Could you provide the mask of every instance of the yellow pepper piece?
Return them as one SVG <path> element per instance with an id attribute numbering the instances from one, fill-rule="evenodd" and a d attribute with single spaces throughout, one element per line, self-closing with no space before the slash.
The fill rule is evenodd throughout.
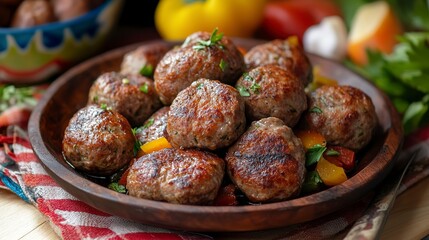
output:
<path id="1" fill-rule="evenodd" d="M 306 151 L 316 145 L 326 146 L 326 140 L 324 136 L 317 132 L 312 130 L 300 130 L 295 133 L 296 135 L 301 141 Z"/>
<path id="2" fill-rule="evenodd" d="M 153 140 L 144 144 L 140 147 L 144 153 L 148 154 L 165 148 L 172 148 L 171 144 L 168 141 L 165 137 L 160 137 L 160 138 Z"/>
<path id="3" fill-rule="evenodd" d="M 318 66 L 314 66 L 316 67 L 313 67 L 313 74 L 314 78 L 313 80 L 316 85 L 317 83 L 317 86 L 328 85 L 332 86 L 337 85 L 338 85 L 338 82 L 335 80 L 324 76 L 320 74 L 320 69 Z"/>
<path id="4" fill-rule="evenodd" d="M 317 171 L 324 184 L 328 186 L 334 186 L 340 184 L 348 179 L 343 168 L 339 167 L 332 163 L 322 157 L 318 162 L 316 167 L 316 171 Z"/>
<path id="5" fill-rule="evenodd" d="M 192 33 L 199 31 L 204 31 L 211 32 L 216 28 L 227 36 L 244 37 L 250 37 L 258 27 L 263 17 L 263 12 L 266 0 L 251 0 L 253 1 L 244 0 L 160 0 L 155 11 L 155 25 L 158 31 L 163 38 L 169 40 L 182 40 Z"/>

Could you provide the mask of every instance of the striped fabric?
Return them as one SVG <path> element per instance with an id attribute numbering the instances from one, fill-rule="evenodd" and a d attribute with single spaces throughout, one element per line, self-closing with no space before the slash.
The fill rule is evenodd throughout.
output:
<path id="1" fill-rule="evenodd" d="M 24 131 L 17 127 L 9 126 L 8 135 L 0 135 L 0 187 L 9 189 L 34 206 L 49 219 L 51 225 L 60 237 L 64 239 L 178 239 L 186 240 L 201 239 L 331 239 L 341 239 L 347 236 L 349 230 L 357 220 L 361 221 L 364 219 L 369 235 L 359 239 L 371 239 L 379 229 L 374 229 L 372 221 L 374 212 L 379 212 L 378 206 L 383 203 L 372 203 L 375 191 L 370 193 L 355 205 L 341 211 L 311 222 L 280 229 L 256 232 L 203 234 L 173 231 L 144 225 L 107 214 L 91 207 L 74 197 L 58 186 L 54 180 L 46 173 L 41 164 L 33 153 Z M 420 158 L 413 163 L 401 187 L 402 192 L 415 183 L 429 175 L 429 150 L 426 150 Z M 407 141 L 414 143 L 407 148 L 409 152 L 416 148 L 429 149 L 428 144 L 429 134 L 417 134 Z M 421 130 L 429 133 L 429 128 Z"/>

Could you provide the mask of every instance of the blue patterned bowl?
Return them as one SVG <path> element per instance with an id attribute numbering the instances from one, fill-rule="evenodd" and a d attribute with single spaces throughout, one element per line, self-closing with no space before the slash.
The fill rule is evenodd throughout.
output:
<path id="1" fill-rule="evenodd" d="M 74 64 L 95 54 L 102 46 L 111 31 L 117 22 L 123 4 L 123 0 L 106 0 L 103 4 L 82 16 L 66 21 L 46 24 L 29 28 L 0 28 L 0 83 L 6 83 L 27 84 L 45 81 L 50 77 L 63 71 Z"/>

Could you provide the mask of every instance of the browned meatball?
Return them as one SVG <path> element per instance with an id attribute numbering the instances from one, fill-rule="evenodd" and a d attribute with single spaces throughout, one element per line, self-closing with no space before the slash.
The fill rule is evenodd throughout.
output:
<path id="1" fill-rule="evenodd" d="M 301 115 L 307 109 L 307 99 L 304 87 L 298 78 L 291 72 L 277 65 L 265 65 L 253 69 L 249 72 L 245 74 L 237 81 L 236 88 L 240 90 L 246 105 L 246 112 L 248 117 L 252 120 L 257 120 L 270 116 L 279 118 L 285 122 L 289 127 L 294 127 L 299 120 Z"/>
<path id="2" fill-rule="evenodd" d="M 297 77 L 299 77 L 304 85 L 305 86 L 312 82 L 312 66 L 303 49 L 297 41 L 290 40 L 281 40 L 277 39 L 267 43 L 255 46 L 246 53 L 244 57 L 247 69 L 251 69 L 260 66 L 270 64 L 277 64 L 290 70 L 295 73 Z"/>
<path id="3" fill-rule="evenodd" d="M 49 1 L 45 0 L 24 0 L 20 5 L 16 11 L 12 21 L 11 26 L 21 28 L 30 27 L 47 23 L 54 21 L 55 19 L 54 13 Z"/>
<path id="4" fill-rule="evenodd" d="M 212 150 L 229 146 L 244 132 L 246 123 L 244 102 L 235 88 L 215 80 L 200 79 L 179 93 L 177 97 L 171 105 L 167 122 L 167 130 L 170 142 L 174 147 L 197 148 L 209 149 Z"/>
<path id="5" fill-rule="evenodd" d="M 130 123 L 133 127 L 142 125 L 145 120 L 150 117 L 152 113 L 159 109 L 162 105 L 155 90 L 153 82 L 149 79 L 138 75 L 123 75 L 116 72 L 110 72 L 100 75 L 90 88 L 88 104 L 106 105 L 122 114 Z"/>
<path id="6" fill-rule="evenodd" d="M 305 116 L 306 123 L 310 129 L 314 129 L 321 133 L 326 138 L 327 142 L 333 145 L 340 145 L 354 150 L 358 150 L 368 144 L 372 137 L 378 121 L 374 106 L 371 99 L 361 90 L 350 86 L 323 86 L 309 94 L 309 106 Z"/>
<path id="7" fill-rule="evenodd" d="M 140 74 L 144 76 L 152 78 L 153 77 L 153 73 L 157 65 L 164 55 L 169 51 L 170 47 L 165 43 L 156 43 L 152 44 L 147 44 L 143 45 L 132 51 L 127 53 L 124 57 L 121 66 L 121 74 Z"/>
<path id="8" fill-rule="evenodd" d="M 156 112 L 147 120 L 146 120 L 144 124 L 136 130 L 136 137 L 140 142 L 142 144 L 146 143 L 153 140 L 157 139 L 161 137 L 165 137 L 168 138 L 167 127 L 167 120 L 168 114 L 170 107 L 167 106 L 160 109 Z"/>
<path id="9" fill-rule="evenodd" d="M 187 87 L 193 82 L 201 78 L 216 79 L 224 83 L 230 84 L 234 84 L 244 71 L 245 67 L 243 56 L 233 42 L 229 38 L 224 36 L 220 41 L 210 46 L 203 47 L 199 42 L 203 40 L 207 42 L 210 38 L 210 34 L 205 32 L 203 33 L 199 32 L 188 37 L 195 40 L 193 40 L 182 47 L 175 48 L 168 52 L 166 54 L 159 63 L 155 70 L 154 76 L 155 86 L 160 96 L 161 101 L 166 105 L 170 105 L 179 92 Z M 197 40 L 194 36 L 199 36 Z"/>
<path id="10" fill-rule="evenodd" d="M 186 150 L 170 148 L 171 149 L 163 149 L 141 157 L 131 166 L 127 179 L 126 186 L 130 195 L 142 198 L 174 203 L 194 205 L 210 204 L 216 196 L 221 184 L 224 174 L 224 161 L 215 155 L 210 153 L 196 150 Z"/>
<path id="11" fill-rule="evenodd" d="M 131 127 L 125 118 L 115 111 L 105 110 L 95 105 L 89 105 L 79 110 L 70 120 L 64 134 L 62 145 L 65 158 L 77 169 L 93 175 L 103 176 L 112 174 L 126 165 L 133 157 L 133 147 L 135 142 L 135 138 L 132 132 Z"/>
<path id="12" fill-rule="evenodd" d="M 227 168 L 228 173 L 231 179 L 252 202 L 271 202 L 283 200 L 293 197 L 299 194 L 305 175 L 305 153 L 301 142 L 287 126 L 279 118 L 269 117 L 252 123 L 250 127 L 228 151 L 226 156 Z"/>

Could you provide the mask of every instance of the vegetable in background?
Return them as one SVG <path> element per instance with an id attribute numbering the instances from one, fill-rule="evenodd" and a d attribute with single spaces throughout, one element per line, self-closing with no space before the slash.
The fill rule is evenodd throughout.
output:
<path id="1" fill-rule="evenodd" d="M 362 74 L 365 77 L 371 80 L 391 98 L 399 112 L 403 114 L 403 124 L 406 135 L 429 123 L 429 36 L 429 32 L 411 32 L 403 35 L 399 38 L 400 43 L 395 48 L 391 54 L 385 54 L 374 51 L 368 51 L 368 64 L 360 67 L 348 62 L 348 66 Z"/>
<path id="2" fill-rule="evenodd" d="M 284 39 L 290 36 L 297 36 L 301 41 L 305 31 L 311 26 L 319 23 L 324 18 L 328 16 L 341 15 L 340 9 L 332 0 L 280 0 L 276 1 L 270 1 L 266 4 L 263 16 L 263 19 L 261 28 L 263 33 L 262 34 L 271 39 L 277 38 Z"/>
<path id="3" fill-rule="evenodd" d="M 182 40 L 192 33 L 199 31 L 205 31 L 210 32 L 214 29 L 217 28 L 226 35 L 232 37 L 251 37 L 260 24 L 262 19 L 262 15 L 266 0 L 253 0 L 250 2 L 247 0 L 230 0 L 226 1 L 222 0 L 160 0 L 155 12 L 155 25 L 158 31 L 164 39 L 171 40 Z"/>

